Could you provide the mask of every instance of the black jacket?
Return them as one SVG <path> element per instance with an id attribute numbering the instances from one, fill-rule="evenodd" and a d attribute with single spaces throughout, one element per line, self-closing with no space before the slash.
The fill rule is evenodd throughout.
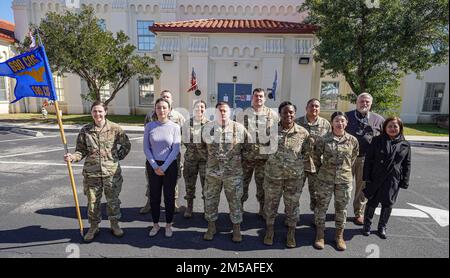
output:
<path id="1" fill-rule="evenodd" d="M 368 149 L 365 159 L 363 177 L 364 181 L 366 181 L 366 185 L 363 191 L 365 195 L 368 199 L 376 198 L 377 201 L 383 204 L 390 205 L 394 205 L 400 188 L 408 189 L 411 166 L 411 150 L 410 143 L 401 136 L 391 141 L 387 135 L 383 134 L 373 138 L 372 142 Z"/>

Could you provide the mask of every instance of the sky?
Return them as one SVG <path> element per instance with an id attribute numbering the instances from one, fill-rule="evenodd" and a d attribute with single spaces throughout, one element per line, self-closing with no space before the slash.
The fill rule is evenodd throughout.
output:
<path id="1" fill-rule="evenodd" d="M 0 0 L 0 19 L 6 20 L 11 22 L 14 23 L 14 20 L 12 8 L 11 9 L 12 4 L 12 0 Z"/>

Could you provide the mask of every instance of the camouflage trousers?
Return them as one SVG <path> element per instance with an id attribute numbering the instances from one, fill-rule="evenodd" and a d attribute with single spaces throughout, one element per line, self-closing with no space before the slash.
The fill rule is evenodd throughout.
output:
<path id="1" fill-rule="evenodd" d="M 111 177 L 97 178 L 85 177 L 83 181 L 84 194 L 87 196 L 88 215 L 88 219 L 90 224 L 97 224 L 101 222 L 101 205 L 102 193 L 104 192 L 107 202 L 107 214 L 109 220 L 119 220 L 121 217 L 120 206 L 121 202 L 119 197 L 122 187 L 123 179 L 121 174 Z"/>
<path id="2" fill-rule="evenodd" d="M 208 222 L 212 222 L 218 220 L 218 209 L 222 187 L 224 188 L 226 198 L 229 206 L 230 216 L 231 222 L 234 224 L 238 224 L 242 222 L 243 215 L 241 199 L 243 194 L 242 181 L 241 177 L 219 177 L 206 175 L 204 192 L 205 196 L 205 218 Z"/>
<path id="3" fill-rule="evenodd" d="M 202 199 L 204 199 L 204 189 L 205 177 L 206 165 L 206 161 L 200 160 L 185 160 L 184 162 L 183 175 L 185 182 L 186 193 L 185 200 L 192 200 L 195 198 L 196 184 L 197 180 L 197 176 L 200 175 L 200 180 L 202 188 Z"/>
<path id="4" fill-rule="evenodd" d="M 316 204 L 317 200 L 316 193 L 317 195 L 317 187 L 319 186 L 319 182 L 317 176 L 317 174 L 313 174 L 309 172 L 305 172 L 305 174 L 303 180 L 303 186 L 306 184 L 305 181 L 308 180 L 308 186 L 310 198 L 310 207 L 311 211 L 314 211 L 315 209 Z"/>
<path id="5" fill-rule="evenodd" d="M 278 212 L 280 202 L 282 195 L 285 208 L 286 217 L 288 226 L 296 226 L 300 214 L 299 207 L 299 202 L 302 190 L 303 177 L 296 179 L 273 179 L 267 176 L 264 178 L 264 189 L 265 195 L 264 208 L 264 212 L 266 219 L 266 224 L 273 225 Z"/>
<path id="6" fill-rule="evenodd" d="M 335 219 L 335 227 L 344 229 L 345 227 L 347 215 L 347 207 L 351 198 L 352 188 L 352 184 L 333 184 L 321 183 L 317 188 L 317 202 L 314 213 L 315 215 L 315 223 L 318 228 L 325 228 L 326 213 L 328 209 L 329 204 L 334 192 Z"/>
<path id="7" fill-rule="evenodd" d="M 181 177 L 182 170 L 183 166 L 183 164 L 181 161 L 181 157 L 182 156 L 178 155 L 177 160 L 178 172 L 177 179 L 177 183 L 175 189 L 175 199 L 176 201 L 179 197 L 178 182 L 178 181 Z M 150 192 L 149 179 L 147 171 L 145 171 L 146 185 L 146 191 L 145 195 L 150 201 Z"/>
<path id="8" fill-rule="evenodd" d="M 256 189 L 256 197 L 258 202 L 262 204 L 264 203 L 264 187 L 263 189 L 265 170 L 265 165 L 267 160 L 263 159 L 259 159 L 255 160 L 243 160 L 242 164 L 243 170 L 243 192 L 242 203 L 248 200 L 249 185 L 251 181 L 254 172 L 255 177 Z"/>

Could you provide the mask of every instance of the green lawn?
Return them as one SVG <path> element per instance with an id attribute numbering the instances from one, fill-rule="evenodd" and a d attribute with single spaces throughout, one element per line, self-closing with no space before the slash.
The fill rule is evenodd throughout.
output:
<path id="1" fill-rule="evenodd" d="M 428 136 L 448 136 L 450 131 L 439 127 L 435 124 L 405 124 L 405 135 Z M 17 122 L 56 123 L 56 116 L 53 114 L 49 114 L 47 119 L 43 119 L 41 114 L 35 113 L 19 113 L 15 114 L 0 114 L 0 121 Z M 136 116 L 124 115 L 108 115 L 107 118 L 112 121 L 121 124 L 143 126 L 145 116 L 143 115 Z M 91 115 L 82 115 L 73 114 L 69 115 L 63 115 L 63 124 L 82 124 L 91 122 L 92 120 Z"/>
<path id="2" fill-rule="evenodd" d="M 404 131 L 405 135 L 426 136 L 449 136 L 449 130 L 447 129 L 441 128 L 439 127 L 435 124 L 405 124 L 405 126 Z"/>

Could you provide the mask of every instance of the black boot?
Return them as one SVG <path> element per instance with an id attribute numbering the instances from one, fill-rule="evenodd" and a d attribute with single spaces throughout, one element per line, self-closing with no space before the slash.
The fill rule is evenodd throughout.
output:
<path id="1" fill-rule="evenodd" d="M 372 222 L 372 219 L 374 215 L 375 209 L 374 207 L 371 207 L 367 205 L 366 206 L 364 214 L 364 221 L 362 233 L 365 236 L 369 236 Z"/>
<path id="2" fill-rule="evenodd" d="M 382 207 L 379 221 L 378 228 L 378 234 L 380 238 L 385 239 L 387 238 L 386 231 L 386 225 L 388 222 L 392 209 L 393 208 L 388 208 Z"/>

